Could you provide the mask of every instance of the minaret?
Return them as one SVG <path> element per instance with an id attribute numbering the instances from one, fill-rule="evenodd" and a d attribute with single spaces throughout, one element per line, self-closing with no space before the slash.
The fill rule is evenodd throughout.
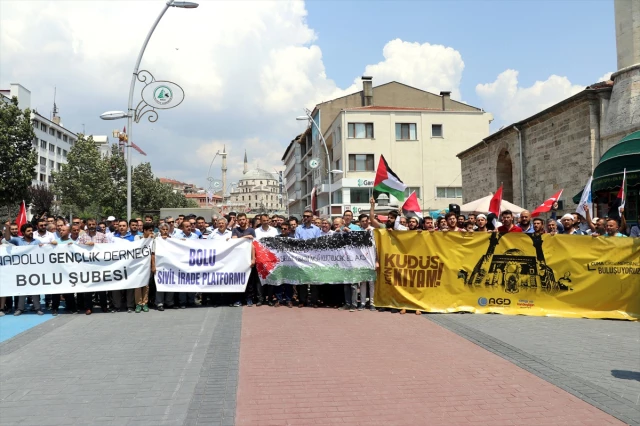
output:
<path id="1" fill-rule="evenodd" d="M 243 174 L 246 174 L 248 171 L 248 162 L 246 150 L 245 149 L 244 160 L 244 167 Z"/>
<path id="2" fill-rule="evenodd" d="M 223 202 L 224 202 L 227 195 L 227 160 L 226 145 L 223 145 L 223 150 L 221 154 L 222 160 L 222 192 Z"/>
<path id="3" fill-rule="evenodd" d="M 640 128 L 640 1 L 634 0 L 614 0 L 617 59 L 618 70 L 610 76 L 614 82 L 601 136 L 604 152 L 626 135 Z"/>

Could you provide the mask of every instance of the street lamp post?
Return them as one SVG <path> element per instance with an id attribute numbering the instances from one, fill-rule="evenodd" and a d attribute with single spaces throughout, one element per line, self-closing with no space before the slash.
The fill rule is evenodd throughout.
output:
<path id="1" fill-rule="evenodd" d="M 300 116 L 296 117 L 296 120 L 301 121 L 310 121 L 314 125 L 317 130 L 319 134 L 325 150 L 327 160 L 328 188 L 328 200 L 329 206 L 328 210 L 330 220 L 332 217 L 332 194 L 331 190 L 332 180 L 332 174 L 338 174 L 344 172 L 340 170 L 331 170 L 331 163 L 328 148 L 324 137 L 321 130 L 309 111 L 305 109 L 305 116 Z"/>
<path id="2" fill-rule="evenodd" d="M 140 63 L 149 41 L 157 26 L 169 7 L 174 7 L 191 9 L 199 7 L 198 3 L 183 1 L 168 0 L 153 24 L 145 39 L 136 61 L 133 72 L 129 92 L 127 113 L 123 114 L 117 111 L 113 111 L 102 114 L 101 118 L 107 120 L 117 119 L 127 117 L 128 141 L 126 145 L 127 179 L 127 220 L 131 220 L 132 201 L 131 178 L 131 168 L 132 164 L 131 157 L 132 133 L 132 124 L 136 110 L 133 107 L 133 97 L 136 80 L 138 76 Z"/>

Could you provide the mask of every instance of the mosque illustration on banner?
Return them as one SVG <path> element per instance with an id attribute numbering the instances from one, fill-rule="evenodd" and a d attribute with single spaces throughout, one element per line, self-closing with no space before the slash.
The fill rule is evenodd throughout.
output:
<path id="1" fill-rule="evenodd" d="M 572 291 L 568 285 L 571 281 L 571 273 L 566 271 L 561 278 L 557 279 L 554 271 L 547 265 L 542 248 L 543 241 L 541 236 L 531 235 L 532 243 L 536 251 L 536 256 L 529 256 L 519 249 L 508 249 L 502 254 L 495 254 L 496 248 L 503 235 L 492 232 L 486 253 L 479 259 L 470 274 L 467 270 L 461 269 L 458 273 L 458 278 L 463 280 L 465 285 L 476 287 L 483 286 L 490 288 L 501 288 L 507 293 L 514 294 L 526 290 L 535 291 L 539 289 L 545 292 Z"/>

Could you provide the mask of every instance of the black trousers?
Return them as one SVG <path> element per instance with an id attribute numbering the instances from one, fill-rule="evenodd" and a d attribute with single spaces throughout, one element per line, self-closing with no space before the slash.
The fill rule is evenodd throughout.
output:
<path id="1" fill-rule="evenodd" d="M 257 271 L 256 267 L 254 266 L 251 271 L 247 286 L 245 292 L 245 296 L 247 300 L 251 298 L 253 302 L 263 302 L 263 287 L 261 284 Z"/>
<path id="2" fill-rule="evenodd" d="M 303 284 L 303 285 L 297 285 L 299 298 L 299 303 L 313 305 L 317 304 L 318 298 L 318 285 L 309 285 Z"/>
<path id="3" fill-rule="evenodd" d="M 93 293 L 89 292 L 83 293 L 83 303 L 84 301 L 83 309 L 93 309 Z M 100 305 L 102 309 L 107 309 L 107 292 L 96 292 L 99 298 Z"/>
<path id="4" fill-rule="evenodd" d="M 64 294 L 65 302 L 65 310 L 68 312 L 77 312 L 77 306 L 75 298 L 75 294 L 71 293 L 72 294 Z M 52 297 L 52 310 L 58 310 L 60 304 L 61 298 L 61 294 L 53 294 Z"/>

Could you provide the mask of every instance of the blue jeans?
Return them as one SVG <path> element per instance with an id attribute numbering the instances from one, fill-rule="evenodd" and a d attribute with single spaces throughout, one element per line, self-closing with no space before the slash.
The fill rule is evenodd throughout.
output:
<path id="1" fill-rule="evenodd" d="M 283 302 L 287 303 L 292 301 L 293 293 L 293 288 L 291 284 L 282 284 L 275 287 L 275 295 L 279 303 L 283 303 Z"/>

